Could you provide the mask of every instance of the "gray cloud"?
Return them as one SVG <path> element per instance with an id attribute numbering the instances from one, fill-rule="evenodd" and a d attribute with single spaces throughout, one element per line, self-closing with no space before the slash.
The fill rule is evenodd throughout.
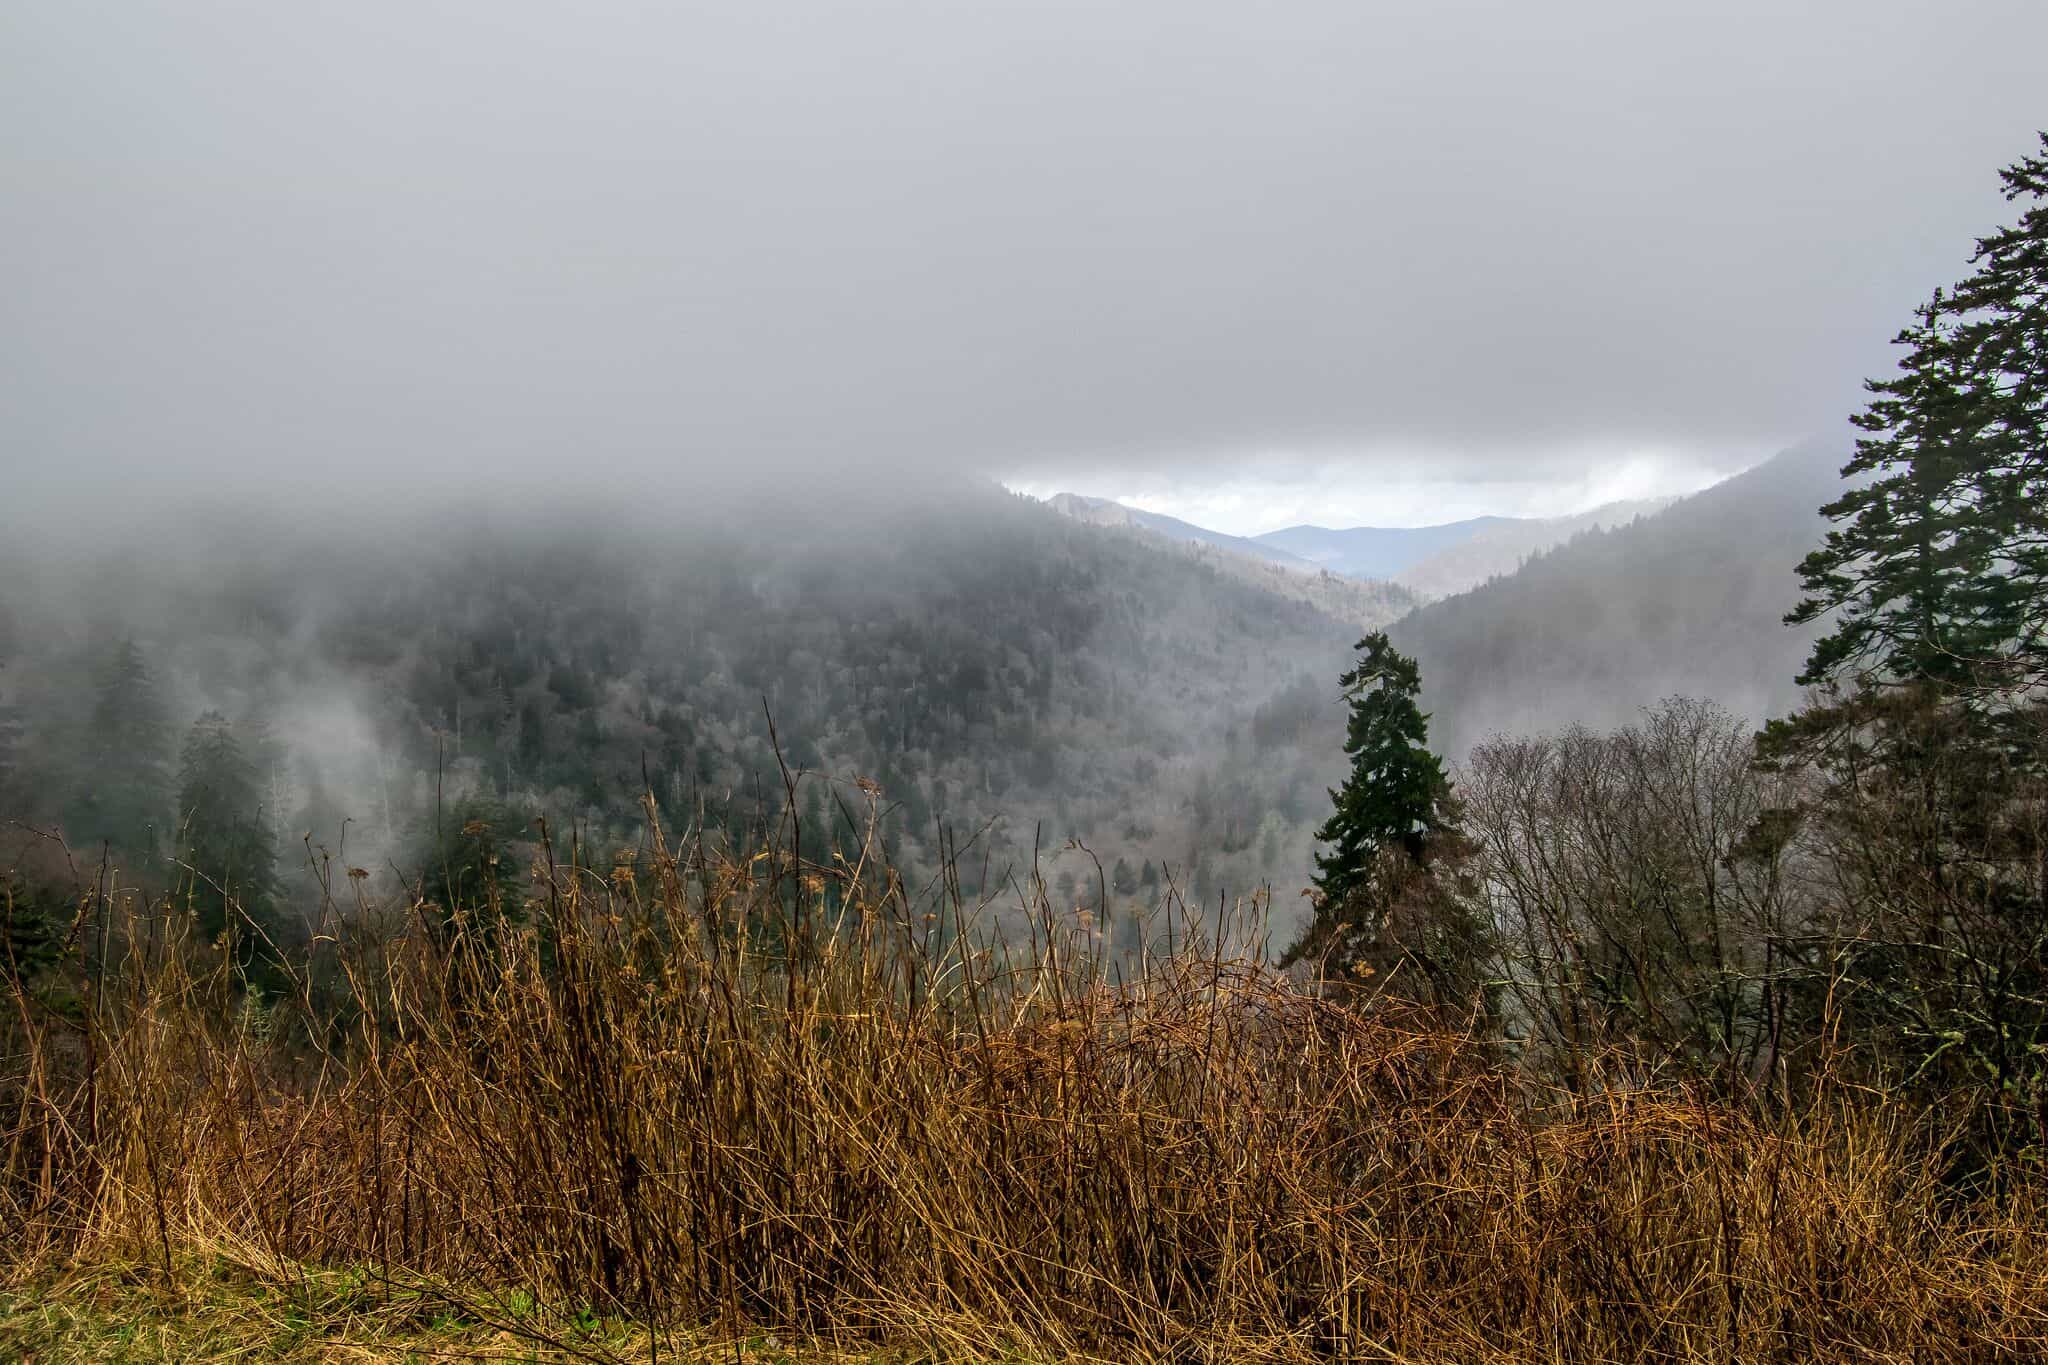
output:
<path id="1" fill-rule="evenodd" d="M 537 475 L 582 487 L 716 479 L 733 471 L 970 469 L 1050 480 L 1093 467 L 1202 482 L 1260 467 L 1393 469 L 1508 482 L 1641 447 L 1733 463 L 1842 420 L 1913 302 L 1960 272 L 1972 238 L 2002 218 L 1994 175 L 2048 119 L 2040 78 L 2048 9 L 2033 0 L 1633 3 L 1219 4 L 1201 0 L 1018 4 L 274 3 L 270 0 L 68 0 L 0 12 L 0 451 L 16 487 L 113 479 L 116 491 L 233 476 L 297 491 L 437 486 Z"/>

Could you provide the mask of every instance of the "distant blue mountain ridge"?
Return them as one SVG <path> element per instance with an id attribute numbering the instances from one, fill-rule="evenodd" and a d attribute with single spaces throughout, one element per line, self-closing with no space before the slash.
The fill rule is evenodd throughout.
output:
<path id="1" fill-rule="evenodd" d="M 1134 508 L 1109 499 L 1062 492 L 1049 500 L 1054 508 L 1069 516 L 1101 525 L 1138 527 L 1178 541 L 1209 545 L 1309 573 L 1323 570 L 1358 579 L 1389 580 L 1435 555 L 1491 529 L 1521 524 L 1516 518 L 1488 516 L 1426 527 L 1359 527 L 1338 529 L 1301 525 L 1248 538 L 1219 532 L 1170 516 Z"/>
<path id="2" fill-rule="evenodd" d="M 1336 529 L 1302 524 L 1254 537 L 1255 543 L 1348 576 L 1391 580 L 1431 556 L 1493 528 L 1512 524 L 1521 519 L 1493 516 L 1484 516 L 1450 523 L 1419 527 L 1359 527 Z"/>
<path id="3" fill-rule="evenodd" d="M 1592 529 L 1621 525 L 1664 508 L 1673 500 L 1666 498 L 1611 503 L 1569 516 L 1538 518 L 1484 516 L 1431 526 L 1331 528 L 1304 524 L 1248 538 L 1222 533 L 1170 516 L 1141 510 L 1107 499 L 1061 492 L 1050 500 L 1052 507 L 1068 516 L 1099 525 L 1143 530 L 1174 541 L 1213 548 L 1313 576 L 1325 573 L 1363 582 L 1396 584 L 1426 601 L 1461 592 L 1500 575 L 1513 573 L 1530 557 Z"/>
<path id="4" fill-rule="evenodd" d="M 1144 511 L 1107 499 L 1062 492 L 1049 500 L 1052 507 L 1065 515 L 1100 525 L 1137 527 L 1179 541 L 1203 544 L 1264 560 L 1305 573 L 1315 573 L 1321 566 L 1315 562 L 1259 540 L 1215 531 L 1170 516 Z"/>
<path id="5" fill-rule="evenodd" d="M 1105 497 L 1086 497 L 1080 493 L 1060 493 L 1051 499 L 1055 510 L 1100 526 L 1137 526 L 1168 538 L 1206 544 L 1308 573 L 1323 569 L 1358 579 L 1388 579 L 1494 526 L 1517 524 L 1510 516 L 1481 516 L 1438 526 L 1353 526 L 1334 531 L 1328 526 L 1290 526 L 1258 536 L 1233 536 L 1156 512 L 1145 512 Z"/>

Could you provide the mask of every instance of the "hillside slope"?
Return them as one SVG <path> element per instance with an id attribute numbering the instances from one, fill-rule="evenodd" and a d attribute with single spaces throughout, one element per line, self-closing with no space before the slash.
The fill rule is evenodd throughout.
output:
<path id="1" fill-rule="evenodd" d="M 1656 514 L 1612 529 L 1589 531 L 1527 562 L 1518 572 L 1421 608 L 1391 629 L 1399 646 L 1418 657 L 1436 743 L 1456 758 L 1490 734 L 1526 732 L 1577 722 L 1602 727 L 1631 719 L 1639 708 L 1673 693 L 1710 698 L 1756 721 L 1791 708 L 1799 696 L 1793 681 L 1804 661 L 1813 633 L 1785 627 L 1781 618 L 1799 597 L 1795 566 L 1824 534 L 1817 508 L 1839 493 L 1839 454 L 1810 445 L 1792 450 Z"/>
<path id="2" fill-rule="evenodd" d="M 1618 526 L 1670 506 L 1671 498 L 1609 503 L 1577 515 L 1563 517 L 1496 519 L 1464 539 L 1443 548 L 1398 573 L 1393 580 L 1427 601 L 1470 590 L 1492 578 L 1513 573 L 1530 557 L 1561 544 L 1587 530 Z"/>
<path id="3" fill-rule="evenodd" d="M 1064 516 L 1092 525 L 1135 535 L 1189 557 L 1215 573 L 1311 607 L 1361 633 L 1382 628 L 1424 600 L 1406 587 L 1388 581 L 1350 577 L 1265 547 L 1252 540 L 1216 532 L 1173 518 L 1139 511 L 1109 500 L 1059 493 L 1046 504 Z"/>
<path id="4" fill-rule="evenodd" d="M 1253 583 L 1237 565 L 1292 579 L 1287 571 L 1076 522 L 991 488 L 846 529 L 787 516 L 773 526 L 708 519 L 693 529 L 582 519 L 512 525 L 468 523 L 330 538 L 194 536 L 186 543 L 235 549 L 93 557 L 69 568 L 0 574 L 0 614 L 16 619 L 5 667 L 13 703 L 30 721 L 0 801 L 0 817 L 59 823 L 69 794 L 113 778 L 88 763 L 96 685 L 122 640 L 135 640 L 164 699 L 160 758 L 173 765 L 184 728 L 208 708 L 230 717 L 265 770 L 267 817 L 289 864 L 306 830 L 332 846 L 346 817 L 352 864 L 414 868 L 438 805 L 482 799 L 526 819 L 541 811 L 597 846 L 635 839 L 640 794 L 649 787 L 674 821 L 771 819 L 782 803 L 769 714 L 791 766 L 877 781 L 892 809 L 891 838 L 909 866 L 929 869 L 941 820 L 967 837 L 991 821 L 990 891 L 1033 848 L 1084 839 L 1121 883 L 1168 865 L 1204 894 L 1300 884 L 1332 754 L 1315 725 L 1269 704 L 1309 678 L 1309 714 L 1336 710 L 1334 683 L 1360 625 Z M 1047 871 L 1079 896 L 1096 880 L 1091 862 L 1075 853 Z M 806 802 L 814 822 L 833 819 L 822 792 Z"/>
<path id="5" fill-rule="evenodd" d="M 1178 518 L 1126 506 L 1113 500 L 1061 492 L 1047 501 L 1053 509 L 1069 517 L 1100 526 L 1133 528 L 1151 532 L 1170 540 L 1224 550 L 1305 573 L 1316 573 L 1321 565 L 1255 539 L 1215 531 Z"/>

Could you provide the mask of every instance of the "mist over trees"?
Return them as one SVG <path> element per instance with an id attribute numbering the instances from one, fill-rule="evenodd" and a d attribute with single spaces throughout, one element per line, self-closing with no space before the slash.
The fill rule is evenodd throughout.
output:
<path id="1" fill-rule="evenodd" d="M 1799 704 L 1797 677 L 1814 629 L 1787 629 L 1781 619 L 1798 590 L 1793 570 L 1825 530 L 1817 509 L 1840 494 L 1839 455 L 1823 444 L 1793 448 L 1743 474 L 1625 525 L 1591 530 L 1528 560 L 1518 572 L 1427 605 L 1388 628 L 1394 644 L 1418 660 L 1435 741 L 1454 763 L 1493 735 L 1532 734 L 1578 724 L 1608 728 L 1633 723 L 1644 708 L 1675 694 L 1709 698 L 1758 724 Z"/>
<path id="2" fill-rule="evenodd" d="M 1334 992 L 1447 1012 L 1483 1008 L 1524 1061 L 1587 1086 L 1605 1057 L 1780 1103 L 1843 1071 L 1889 1096 L 1944 1106 L 1973 1173 L 2037 1145 L 2048 1126 L 2048 708 L 2041 691 L 2048 426 L 2048 206 L 2031 202 L 2019 224 L 1981 242 L 1972 278 L 1919 310 L 1894 377 L 1872 382 L 1857 450 L 1821 512 L 1835 527 L 1798 565 L 1808 595 L 1785 618 L 1807 659 L 1783 670 L 1812 689 L 1765 727 L 1710 700 L 1666 698 L 1612 731 L 1572 723 L 1545 733 L 1497 734 L 1473 748 L 1454 801 L 1416 697 L 1439 695 L 1469 727 L 1475 694 L 1505 667 L 1544 704 L 1591 714 L 1681 667 L 1709 686 L 1753 664 L 1701 652 L 1754 623 L 1759 585 L 1798 519 L 1769 500 L 1814 478 L 1815 456 L 1799 451 L 1653 518 L 1579 539 L 1486 588 L 1420 611 L 1397 627 L 1453 675 L 1435 686 L 1381 634 L 1360 642 L 1361 662 L 1341 679 L 1352 701 L 1348 775 L 1321 829 L 1315 919 L 1289 959 L 1309 958 Z M 2009 199 L 2048 199 L 2048 160 L 2033 157 L 2004 173 Z M 1457 944 L 1465 973 L 1434 972 L 1428 945 Z M 1627 674 L 1644 645 L 1675 645 L 1675 657 Z M 1719 630 L 1694 628 L 1707 603 L 1720 606 Z M 1394 963 L 1424 968 L 1397 981 Z"/>
<path id="3" fill-rule="evenodd" d="M 245 960 L 264 939 L 278 931 L 279 890 L 276 867 L 277 851 L 259 773 L 235 727 L 218 711 L 207 711 L 192 724 L 181 749 L 177 784 L 178 864 L 183 899 L 195 915 L 199 933 L 208 943 L 234 937 Z M 261 751 L 265 741 L 258 735 L 248 747 Z"/>
<path id="4" fill-rule="evenodd" d="M 2044 0 L 1668 7 L 1616 0 L 1466 4 L 725 4 L 61 2 L 0 15 L 0 1359 L 478 1358 L 1200 1365 L 2048 1360 L 2048 150 Z"/>
<path id="5" fill-rule="evenodd" d="M 63 809 L 71 837 L 85 848 L 100 843 L 127 854 L 150 855 L 165 842 L 169 812 L 171 723 L 167 705 L 136 641 L 124 636 L 94 669 L 91 681 L 93 701 L 73 750 L 44 751 L 38 755 L 45 780 L 52 778 L 71 794 Z"/>
<path id="6" fill-rule="evenodd" d="M 1337 761 L 1324 742 L 1341 711 L 1328 683 L 1354 627 L 1182 553 L 1067 520 L 1030 501 L 978 486 L 934 509 L 915 503 L 886 538 L 807 522 L 783 536 L 740 527 L 570 524 L 449 527 L 354 555 L 342 537 L 241 545 L 160 571 L 100 561 L 11 598 L 21 625 L 5 667 L 30 724 L 14 748 L 35 775 L 11 816 L 61 833 L 84 861 L 106 847 L 133 875 L 161 879 L 166 856 L 183 855 L 202 905 L 220 909 L 207 886 L 241 878 L 249 906 L 305 904 L 319 857 L 415 883 L 455 841 L 461 803 L 487 803 L 508 850 L 530 847 L 538 814 L 596 847 L 639 840 L 645 792 L 679 825 L 708 821 L 740 840 L 782 818 L 781 766 L 880 785 L 890 848 L 910 867 L 930 866 L 944 826 L 989 852 L 968 874 L 994 894 L 1039 845 L 1052 862 L 1074 838 L 1109 864 L 1154 871 L 1111 878 L 1111 895 L 1157 898 L 1163 867 L 1204 902 L 1299 880 L 1317 815 L 1309 796 Z M 838 804 L 818 792 L 797 809 L 819 849 L 854 834 Z M 1093 872 L 1076 877 L 1076 902 L 1097 899 Z"/>

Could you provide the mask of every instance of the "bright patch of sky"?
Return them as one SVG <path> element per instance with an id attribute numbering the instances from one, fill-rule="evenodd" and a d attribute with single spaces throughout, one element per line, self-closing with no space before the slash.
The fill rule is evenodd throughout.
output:
<path id="1" fill-rule="evenodd" d="M 1335 462 L 1303 465 L 1284 460 L 1268 475 L 1252 473 L 1179 479 L 1160 473 L 1105 470 L 1099 477 L 1081 477 L 1058 482 L 1037 478 L 1005 480 L 1010 490 L 1043 499 L 1063 491 L 1105 498 L 1139 509 L 1172 516 L 1215 531 L 1249 536 L 1305 523 L 1337 528 L 1357 526 L 1426 526 L 1486 515 L 1537 518 L 1575 515 L 1610 503 L 1684 496 L 1701 490 L 1764 457 L 1763 451 L 1733 467 L 1666 452 L 1642 451 L 1589 461 L 1569 472 L 1549 463 L 1526 471 L 1492 470 L 1477 478 L 1468 469 L 1453 476 L 1432 473 L 1426 463 L 1358 465 Z"/>

